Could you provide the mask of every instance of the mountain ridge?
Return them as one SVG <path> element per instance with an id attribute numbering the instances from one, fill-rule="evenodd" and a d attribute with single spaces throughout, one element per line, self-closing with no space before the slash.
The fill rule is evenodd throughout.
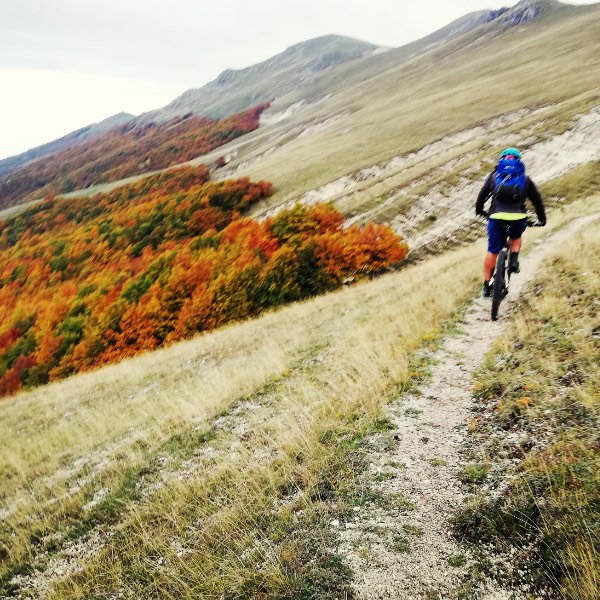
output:
<path id="1" fill-rule="evenodd" d="M 262 62 L 240 70 L 226 69 L 213 81 L 199 89 L 189 90 L 168 105 L 170 111 L 182 117 L 202 113 L 202 107 L 198 102 L 198 93 L 217 103 L 221 101 L 246 104 L 264 98 L 274 100 L 272 108 L 265 113 L 265 123 L 274 123 L 269 114 L 284 112 L 294 105 L 288 115 L 300 110 L 305 116 L 306 108 L 334 93 L 341 93 L 342 88 L 349 89 L 351 85 L 364 87 L 366 81 L 432 50 L 437 52 L 439 59 L 463 46 L 476 45 L 513 27 L 522 26 L 549 15 L 570 13 L 587 8 L 564 4 L 554 0 L 523 0 L 510 8 L 471 12 L 421 39 L 397 48 L 386 48 L 339 35 L 328 35 L 295 44 L 278 54 Z M 159 109 L 131 119 L 132 125 L 143 126 L 154 121 L 161 121 L 171 114 Z M 16 169 L 14 159 L 7 159 L 3 162 L 7 172 Z M 52 154 L 55 141 L 33 150 L 46 149 Z M 445 44 L 464 39 L 466 44 L 445 46 Z M 29 150 L 22 158 L 25 162 L 33 155 Z M 69 134 L 65 137 L 70 142 L 79 143 L 79 139 L 71 140 Z M 123 113 L 121 117 L 127 122 L 130 116 Z M 73 133 L 93 130 L 89 127 Z M 339 96 L 338 103 L 344 103 L 343 98 Z M 334 90 L 340 81 L 339 89 Z"/>
<path id="2" fill-rule="evenodd" d="M 322 67 L 306 73 L 306 77 L 293 80 L 293 85 L 277 83 L 264 95 L 236 90 L 237 102 L 242 101 L 245 94 L 247 104 L 234 104 L 235 110 L 241 110 L 257 101 L 274 101 L 312 82 L 310 75 L 316 76 L 315 81 L 321 81 L 320 74 L 326 75 L 330 68 L 349 70 L 353 61 L 368 60 L 375 66 L 406 59 L 426 51 L 432 47 L 462 36 L 494 21 L 508 27 L 521 25 L 560 9 L 570 7 L 556 0 L 522 0 L 513 6 L 492 10 L 475 11 L 458 18 L 439 29 L 419 39 L 397 47 L 385 48 L 343 36 L 329 35 L 304 41 L 289 47 L 281 53 L 261 62 L 239 70 L 226 69 L 216 79 L 201 87 L 188 90 L 165 107 L 143 114 L 138 118 L 142 123 L 152 118 L 162 120 L 192 112 L 215 118 L 223 116 L 220 111 L 232 103 L 230 99 L 223 100 L 215 97 L 226 91 L 232 92 L 232 83 L 246 80 L 256 73 L 261 74 L 263 68 L 275 66 L 283 61 L 297 69 L 300 65 L 289 60 L 324 40 L 343 40 L 348 44 L 366 44 L 372 51 L 366 51 L 360 56 L 354 56 L 348 60 L 324 61 Z M 377 50 L 387 50 L 385 59 Z M 275 93 L 279 89 L 288 93 L 280 94 Z"/>
<path id="3" fill-rule="evenodd" d="M 241 106 L 271 101 L 278 90 L 301 84 L 307 79 L 333 66 L 361 58 L 377 50 L 378 46 L 345 36 L 331 34 L 300 42 L 288 47 L 284 51 L 256 64 L 240 69 L 226 69 L 219 74 L 216 79 L 201 87 L 188 90 L 163 108 L 142 114 L 137 120 L 141 123 L 156 120 L 161 121 L 190 112 L 198 113 L 211 118 L 219 118 Z M 222 97 L 225 90 L 228 94 L 227 98 Z"/>
<path id="4" fill-rule="evenodd" d="M 90 124 L 66 134 L 57 139 L 35 147 L 28 150 L 20 154 L 8 157 L 4 159 L 0 160 L 0 177 L 6 175 L 30 162 L 49 155 L 74 146 L 94 136 L 105 132 L 113 128 L 131 121 L 136 116 L 122 111 L 95 123 Z"/>

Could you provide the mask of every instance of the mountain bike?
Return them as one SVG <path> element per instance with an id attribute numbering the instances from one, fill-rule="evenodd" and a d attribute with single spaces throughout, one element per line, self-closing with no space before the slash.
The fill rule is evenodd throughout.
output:
<path id="1" fill-rule="evenodd" d="M 511 223 L 506 223 L 504 227 L 506 231 L 505 242 L 503 249 L 498 253 L 494 272 L 490 281 L 492 302 L 491 309 L 491 320 L 497 321 L 500 304 L 507 295 L 509 290 L 509 285 L 511 273 L 510 264 L 510 239 L 508 233 L 508 229 Z M 527 220 L 527 227 L 541 227 L 543 225 L 537 221 Z"/>

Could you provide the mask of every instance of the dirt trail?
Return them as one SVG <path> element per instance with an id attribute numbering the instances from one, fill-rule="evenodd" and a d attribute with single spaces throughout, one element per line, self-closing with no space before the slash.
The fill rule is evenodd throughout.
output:
<path id="1" fill-rule="evenodd" d="M 394 430 L 373 437 L 369 446 L 369 469 L 364 485 L 390 499 L 382 506 L 362 509 L 341 533 L 341 551 L 355 574 L 353 585 L 360 599 L 455 599 L 474 557 L 452 537 L 447 520 L 466 499 L 467 491 L 458 478 L 465 465 L 460 450 L 468 440 L 468 428 L 471 418 L 473 373 L 482 363 L 493 342 L 502 332 L 514 300 L 535 274 L 542 260 L 559 244 L 574 232 L 600 216 L 580 217 L 536 245 L 521 261 L 521 273 L 512 278 L 510 295 L 501 306 L 501 316 L 495 323 L 490 320 L 490 300 L 477 299 L 468 311 L 457 335 L 448 337 L 440 350 L 431 355 L 434 364 L 430 381 L 418 394 L 399 397 L 388 406 L 388 416 Z M 481 585 L 479 597 L 487 600 L 518 599 L 526 598 L 525 591 L 499 590 L 493 581 Z M 384 441 L 393 439 L 393 449 Z"/>

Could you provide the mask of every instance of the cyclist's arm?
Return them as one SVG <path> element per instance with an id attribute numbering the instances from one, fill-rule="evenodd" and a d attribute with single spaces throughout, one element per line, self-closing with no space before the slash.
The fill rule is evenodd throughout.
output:
<path id="1" fill-rule="evenodd" d="M 539 191 L 532 180 L 528 176 L 527 181 L 527 196 L 531 201 L 535 209 L 538 221 L 544 224 L 546 223 L 546 218 L 545 209 L 541 195 Z"/>
<path id="2" fill-rule="evenodd" d="M 479 193 L 477 198 L 476 205 L 475 209 L 476 215 L 485 215 L 484 206 L 487 199 L 492 193 L 493 185 L 493 174 L 490 174 Z"/>

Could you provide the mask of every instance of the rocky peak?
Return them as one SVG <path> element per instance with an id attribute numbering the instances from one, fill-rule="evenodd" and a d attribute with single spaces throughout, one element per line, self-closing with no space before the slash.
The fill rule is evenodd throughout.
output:
<path id="1" fill-rule="evenodd" d="M 551 8 L 562 5 L 555 0 L 522 0 L 512 7 L 505 7 L 495 10 L 488 11 L 485 19 L 485 23 L 497 20 L 503 24 L 509 26 L 524 24 L 535 19 Z"/>
<path id="2" fill-rule="evenodd" d="M 554 0 L 522 0 L 502 15 L 502 21 L 508 25 L 517 25 L 526 23 L 535 19 L 548 9 L 561 5 Z"/>
<path id="3" fill-rule="evenodd" d="M 224 86 L 232 82 L 235 76 L 235 71 L 231 69 L 226 69 L 218 76 L 215 82 L 217 86 Z"/>
<path id="4" fill-rule="evenodd" d="M 509 25 L 516 25 L 528 22 L 536 18 L 540 13 L 542 9 L 538 2 L 535 2 L 531 0 L 522 0 L 502 18 L 504 22 Z"/>
<path id="5" fill-rule="evenodd" d="M 488 11 L 488 13 L 486 16 L 485 22 L 489 22 L 495 20 L 510 10 L 508 7 L 505 7 L 495 10 Z"/>

